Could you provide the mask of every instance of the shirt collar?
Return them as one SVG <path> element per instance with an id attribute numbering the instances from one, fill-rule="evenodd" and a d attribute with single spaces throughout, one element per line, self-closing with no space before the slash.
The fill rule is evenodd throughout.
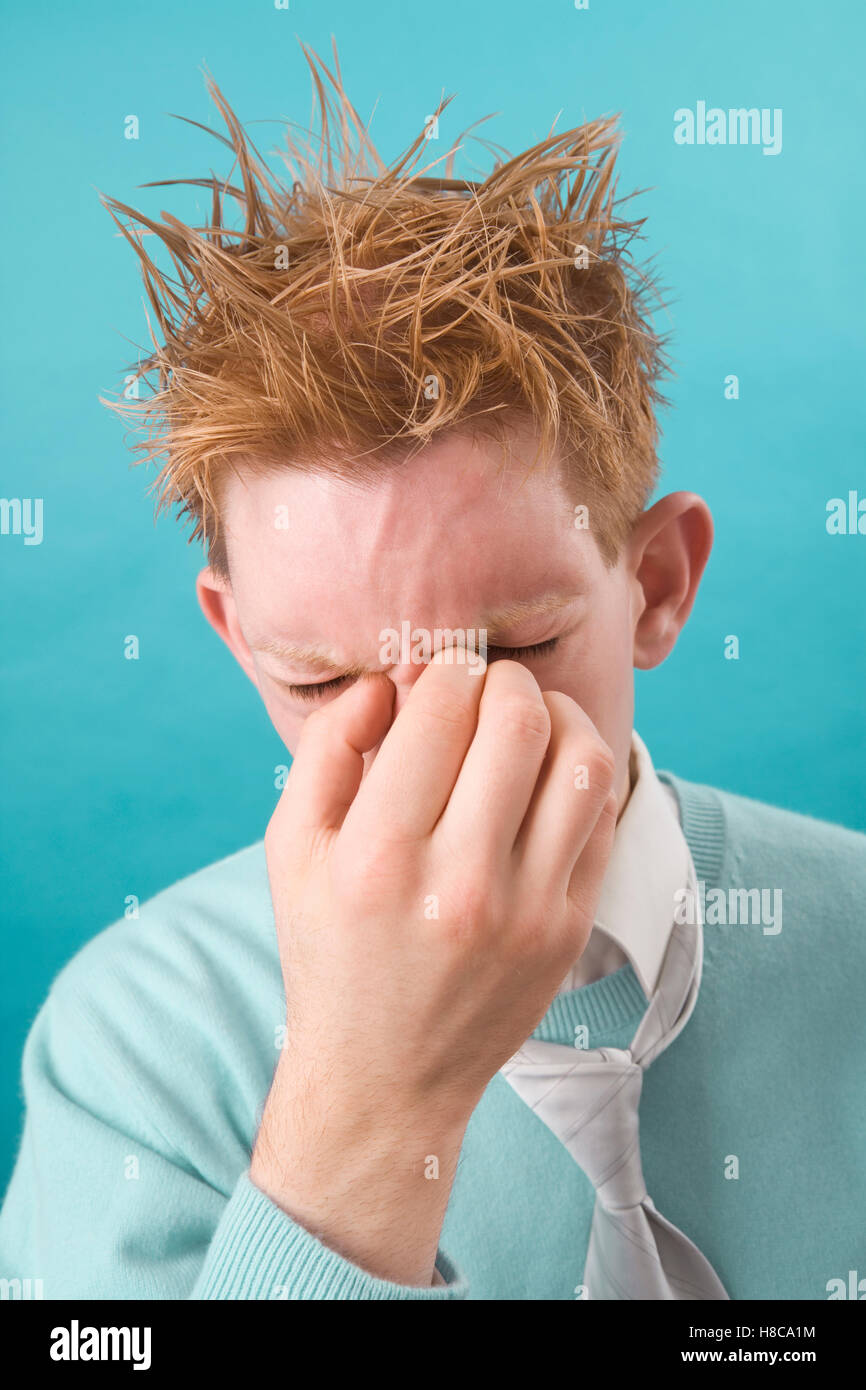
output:
<path id="1" fill-rule="evenodd" d="M 604 879 L 594 925 L 604 931 L 627 956 L 648 999 L 654 993 L 673 924 L 677 890 L 689 886 L 691 855 L 670 797 L 656 774 L 649 752 L 637 733 L 633 731 L 631 753 L 632 790 L 616 828 L 613 847 Z"/>

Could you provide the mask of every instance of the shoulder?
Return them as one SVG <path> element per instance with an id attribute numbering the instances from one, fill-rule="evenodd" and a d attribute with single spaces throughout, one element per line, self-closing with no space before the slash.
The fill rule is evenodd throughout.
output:
<path id="1" fill-rule="evenodd" d="M 222 976 L 228 968 L 236 976 L 238 960 L 273 954 L 274 934 L 263 842 L 258 842 L 183 878 L 140 905 L 132 901 L 125 917 L 100 931 L 79 949 L 56 977 L 54 991 L 83 987 L 99 978 L 133 974 L 139 989 L 158 979 L 160 992 L 194 984 L 201 986 Z"/>
<path id="2" fill-rule="evenodd" d="M 56 976 L 25 1048 L 25 1073 L 52 1074 L 56 1085 L 87 1108 L 119 1122 L 134 1106 L 165 1134 L 185 1131 L 192 1111 L 224 1112 L 236 1096 L 238 1112 L 245 1114 L 251 1077 L 260 1085 L 262 1066 L 274 1058 L 274 1030 L 284 1022 L 284 997 L 263 846 L 260 842 L 180 880 L 86 942 Z"/>
<path id="3" fill-rule="evenodd" d="M 731 851 L 756 857 L 768 856 L 778 860 L 788 860 L 804 853 L 810 858 L 829 856 L 866 874 L 866 834 L 835 823 L 826 821 L 711 786 L 689 782 L 666 772 L 660 774 L 673 788 L 678 798 L 684 823 L 694 826 L 701 820 L 718 816 Z"/>
<path id="4" fill-rule="evenodd" d="M 714 886 L 779 891 L 784 894 L 786 912 L 811 925 L 835 923 L 846 936 L 864 936 L 859 926 L 866 887 L 866 835 L 858 831 L 704 784 L 692 783 L 666 772 L 659 775 L 671 785 L 678 798 L 683 828 L 693 854 L 698 875 Z"/>

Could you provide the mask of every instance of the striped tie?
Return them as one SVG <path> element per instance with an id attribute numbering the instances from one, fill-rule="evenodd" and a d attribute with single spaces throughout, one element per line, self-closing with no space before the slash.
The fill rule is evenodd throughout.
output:
<path id="1" fill-rule="evenodd" d="M 723 1300 L 729 1297 L 711 1265 L 690 1239 L 658 1212 L 647 1192 L 641 1165 L 638 1114 L 644 1068 L 675 1038 L 685 1024 L 697 999 L 702 963 L 702 932 L 700 922 L 674 925 L 654 993 L 629 1049 L 603 1048 L 585 1051 L 531 1037 L 500 1071 L 514 1089 L 560 1139 L 593 1184 L 596 1197 L 583 1280 L 587 1298 L 595 1300 Z"/>

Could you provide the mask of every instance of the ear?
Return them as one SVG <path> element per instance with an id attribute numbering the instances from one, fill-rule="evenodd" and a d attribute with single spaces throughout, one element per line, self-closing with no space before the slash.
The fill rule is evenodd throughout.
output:
<path id="1" fill-rule="evenodd" d="M 670 653 L 689 615 L 712 547 L 713 523 L 709 507 L 699 496 L 688 492 L 678 492 L 666 496 L 641 515 L 628 542 L 629 562 L 637 590 L 638 613 L 634 634 L 634 667 L 649 670 L 661 663 Z"/>
<path id="2" fill-rule="evenodd" d="M 258 680 L 252 656 L 241 629 L 229 580 L 222 577 L 208 566 L 197 575 L 196 590 L 199 604 L 206 619 L 229 648 L 243 670 L 258 689 Z"/>

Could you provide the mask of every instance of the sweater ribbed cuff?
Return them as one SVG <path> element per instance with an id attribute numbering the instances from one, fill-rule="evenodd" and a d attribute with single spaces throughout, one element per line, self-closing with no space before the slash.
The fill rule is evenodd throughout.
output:
<path id="1" fill-rule="evenodd" d="M 307 1300 L 356 1299 L 417 1300 L 466 1299 L 469 1286 L 461 1270 L 440 1249 L 435 1264 L 445 1283 L 429 1287 L 405 1286 L 374 1277 L 320 1242 L 315 1236 L 291 1219 L 251 1182 L 248 1170 L 241 1175 L 221 1217 L 191 1296 L 195 1299 Z"/>

